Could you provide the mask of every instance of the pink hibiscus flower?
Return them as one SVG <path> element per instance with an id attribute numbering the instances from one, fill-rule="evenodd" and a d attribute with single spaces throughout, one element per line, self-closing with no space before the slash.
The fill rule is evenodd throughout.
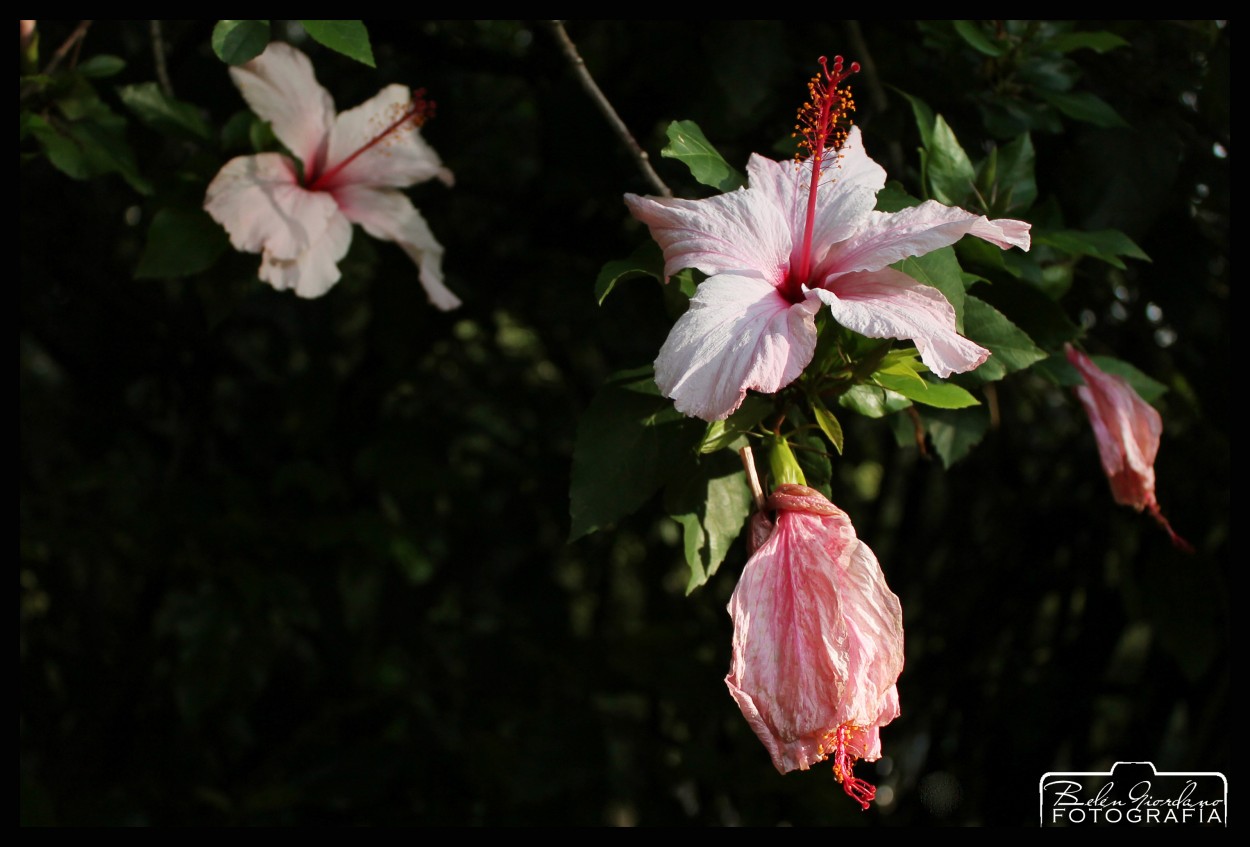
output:
<path id="1" fill-rule="evenodd" d="M 417 131 L 429 112 L 429 105 L 403 85 L 391 84 L 362 105 L 336 115 L 331 95 L 317 82 L 308 56 L 285 43 L 274 42 L 258 57 L 229 72 L 253 112 L 270 123 L 275 135 L 303 165 L 303 177 L 290 157 L 276 152 L 234 158 L 221 169 L 206 191 L 205 210 L 226 229 L 236 250 L 262 254 L 259 277 L 278 289 L 292 289 L 301 297 L 318 297 L 341 278 L 337 265 L 349 249 L 354 222 L 374 237 L 398 243 L 415 262 L 429 301 L 442 310 L 454 309 L 461 301 L 445 286 L 441 266 L 443 250 L 419 212 L 399 189 L 436 177 L 450 186 L 454 177 Z"/>
<path id="2" fill-rule="evenodd" d="M 725 682 L 745 717 L 768 750 L 777 769 L 783 773 L 833 758 L 835 778 L 865 809 L 875 795 L 875 787 L 852 774 L 854 760 L 881 758 L 880 729 L 900 714 L 896 682 L 905 661 L 900 601 L 889 589 L 873 552 L 858 539 L 848 516 L 812 488 L 782 484 L 767 501 L 767 508 L 778 512 L 775 528 L 745 567 L 728 607 L 734 626 L 732 665 Z"/>
<path id="3" fill-rule="evenodd" d="M 750 389 L 773 394 L 797 378 L 812 358 L 817 338 L 814 316 L 823 302 L 841 325 L 869 337 L 908 339 L 915 343 L 925 364 L 940 377 L 975 369 L 990 352 L 957 334 L 953 307 L 939 291 L 887 266 L 947 246 L 970 234 L 1003 248 L 1030 246 L 1028 222 L 995 220 L 932 201 L 896 213 L 874 212 L 876 193 L 885 185 L 886 173 L 864 151 L 858 128 L 843 129 L 845 114 L 854 106 L 848 90 L 837 86 L 859 68 L 856 63 L 844 72 L 840 56 L 808 85 L 813 99 L 799 111 L 804 147 L 812 157 L 801 163 L 781 163 L 753 154 L 748 165 L 748 187 L 702 201 L 625 195 L 632 215 L 646 224 L 664 252 L 666 276 L 688 267 L 708 275 L 673 328 L 655 363 L 657 384 L 681 412 L 710 421 L 728 418 Z"/>
<path id="4" fill-rule="evenodd" d="M 1150 514 L 1167 532 L 1174 546 L 1186 552 L 1193 552 L 1192 547 L 1174 531 L 1162 512 L 1156 498 L 1154 464 L 1159 447 L 1162 428 L 1161 416 L 1121 377 L 1106 373 L 1087 356 L 1070 345 L 1066 345 L 1066 357 L 1082 376 L 1086 384 L 1075 389 L 1093 428 L 1103 468 L 1107 476 L 1116 502 Z"/>

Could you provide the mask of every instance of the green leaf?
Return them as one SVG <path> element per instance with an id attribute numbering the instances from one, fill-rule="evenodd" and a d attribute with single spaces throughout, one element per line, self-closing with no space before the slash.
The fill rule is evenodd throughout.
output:
<path id="1" fill-rule="evenodd" d="M 907 193 L 898 182 L 891 181 L 878 193 L 875 210 L 885 212 L 895 212 L 919 205 L 921 201 Z"/>
<path id="2" fill-rule="evenodd" d="M 121 72 L 127 64 L 122 58 L 112 55 L 102 54 L 91 57 L 79 64 L 76 68 L 77 73 L 84 77 L 91 78 L 105 78 L 113 76 Z"/>
<path id="3" fill-rule="evenodd" d="M 948 205 L 963 205 L 972 191 L 976 175 L 975 168 L 950 127 L 940 115 L 936 118 L 930 146 L 925 147 L 928 153 L 926 175 L 933 198 Z"/>
<path id="4" fill-rule="evenodd" d="M 917 257 L 909 257 L 892 266 L 921 283 L 937 288 L 951 304 L 954 309 L 956 317 L 956 329 L 962 332 L 963 326 L 965 288 L 961 269 L 953 248 L 948 246 Z"/>
<path id="5" fill-rule="evenodd" d="M 1122 256 L 1146 261 L 1150 261 L 1149 257 L 1125 234 L 1117 230 L 1108 229 L 1090 232 L 1074 230 L 1058 230 L 1033 232 L 1033 243 L 1049 246 L 1076 255 L 1084 255 L 1099 259 L 1119 269 L 1125 269 L 1126 265 L 1120 260 Z"/>
<path id="6" fill-rule="evenodd" d="M 759 395 L 747 395 L 740 406 L 727 420 L 711 422 L 699 446 L 699 453 L 709 453 L 728 448 L 735 449 L 741 445 L 737 443 L 773 410 L 773 402 Z"/>
<path id="7" fill-rule="evenodd" d="M 1038 94 L 1054 108 L 1071 118 L 1106 128 L 1125 128 L 1130 125 L 1104 100 L 1089 92 L 1051 92 L 1038 89 Z"/>
<path id="8" fill-rule="evenodd" d="M 659 396 L 650 367 L 615 375 L 597 394 L 579 422 L 570 489 L 571 542 L 633 512 L 667 481 L 685 457 L 694 451 L 704 431 L 703 423 L 678 414 L 668 399 Z"/>
<path id="9" fill-rule="evenodd" d="M 806 485 L 818 490 L 828 498 L 832 498 L 831 482 L 832 476 L 832 464 L 828 451 L 828 447 L 821 435 L 810 430 L 795 434 L 791 439 L 797 461 Z"/>
<path id="10" fill-rule="evenodd" d="M 899 91 L 910 103 L 921 139 L 922 147 L 929 150 L 933 145 L 933 133 L 936 120 L 936 116 L 930 107 L 921 98 Z"/>
<path id="11" fill-rule="evenodd" d="M 995 215 L 1028 209 L 1036 200 L 1038 192 L 1035 177 L 1035 152 L 1029 135 L 1025 133 L 998 149 L 996 177 L 992 188 L 991 207 Z"/>
<path id="12" fill-rule="evenodd" d="M 731 191 L 745 184 L 745 178 L 725 160 L 707 139 L 697 124 L 692 121 L 673 121 L 665 131 L 670 142 L 661 151 L 661 157 L 678 159 L 686 165 L 695 179 L 702 184 L 714 187 L 723 192 Z"/>
<path id="13" fill-rule="evenodd" d="M 840 455 L 844 452 L 844 434 L 840 422 L 818 397 L 813 397 L 811 401 L 812 411 L 818 425 L 821 430 Z"/>
<path id="14" fill-rule="evenodd" d="M 663 281 L 663 257 L 659 247 L 652 241 L 648 241 L 635 250 L 628 258 L 608 261 L 600 271 L 596 280 L 594 291 L 597 302 L 601 307 L 606 297 L 611 293 L 617 282 L 641 276 L 646 276 Z"/>
<path id="15" fill-rule="evenodd" d="M 1003 55 L 1004 49 L 1001 45 L 989 37 L 976 22 L 969 20 L 953 20 L 952 23 L 955 30 L 964 41 L 979 52 L 987 56 L 996 58 Z"/>
<path id="16" fill-rule="evenodd" d="M 1070 320 L 1060 306 L 1032 285 L 1014 280 L 1001 280 L 992 286 L 983 286 L 977 289 L 977 296 L 992 305 L 1018 326 L 1037 344 L 1047 349 L 1056 349 L 1080 335 L 1081 329 Z"/>
<path id="17" fill-rule="evenodd" d="M 146 126 L 163 133 L 174 133 L 205 141 L 211 139 L 211 129 L 197 107 L 165 94 L 156 82 L 148 82 L 118 88 L 118 94 L 124 105 L 134 113 Z"/>
<path id="18" fill-rule="evenodd" d="M 806 479 L 792 450 L 785 437 L 768 437 L 769 461 L 773 487 L 785 484 L 793 484 L 806 485 Z"/>
<path id="19" fill-rule="evenodd" d="M 1147 403 L 1153 403 L 1168 391 L 1168 387 L 1163 383 L 1149 376 L 1128 362 L 1109 356 L 1099 355 L 1090 357 L 1098 367 L 1106 372 L 1123 378 Z M 1060 352 L 1052 355 L 1038 365 L 1039 371 L 1059 385 L 1070 388 L 1084 385 L 1084 380 L 1079 371 L 1069 363 L 1064 353 Z"/>
<path id="20" fill-rule="evenodd" d="M 227 247 L 228 242 L 224 229 L 200 208 L 164 208 L 156 213 L 148 230 L 147 240 L 135 274 L 136 278 L 157 278 L 180 277 L 198 273 L 210 267 Z"/>
<path id="21" fill-rule="evenodd" d="M 1042 44 L 1041 49 L 1065 53 L 1085 48 L 1091 49 L 1100 54 L 1122 47 L 1129 46 L 1129 42 L 1117 34 L 1106 31 L 1074 32 L 1060 34 Z"/>
<path id="22" fill-rule="evenodd" d="M 929 410 L 923 413 L 922 419 L 934 450 L 938 455 L 944 467 L 948 469 L 956 462 L 963 458 L 984 438 L 989 426 L 989 415 L 983 408 L 976 407 L 956 410 Z"/>
<path id="23" fill-rule="evenodd" d="M 57 104 L 67 120 L 50 121 L 34 114 L 26 123 L 26 128 L 42 146 L 51 163 L 72 178 L 83 180 L 110 173 L 118 173 L 139 193 L 150 194 L 153 187 L 139 174 L 133 151 L 125 137 L 126 121 L 93 95 L 60 100 Z"/>
<path id="24" fill-rule="evenodd" d="M 270 26 L 268 20 L 219 20 L 215 26 L 211 38 L 212 49 L 221 61 L 233 66 L 240 65 L 254 58 L 262 53 L 270 40 Z"/>
<path id="25" fill-rule="evenodd" d="M 361 20 L 302 20 L 301 23 L 312 38 L 323 45 L 350 58 L 354 59 L 372 68 L 376 66 L 367 30 Z"/>
<path id="26" fill-rule="evenodd" d="M 917 403 L 944 409 L 959 409 L 980 404 L 966 389 L 952 383 L 931 382 L 927 380 L 878 372 L 874 377 L 875 382 L 882 387 L 896 392 Z"/>
<path id="27" fill-rule="evenodd" d="M 969 295 L 966 301 L 965 324 L 964 335 L 990 350 L 992 355 L 971 374 L 980 382 L 996 381 L 1011 373 L 1028 367 L 1047 357 L 1046 352 L 1036 345 L 1028 335 L 992 306 L 976 297 Z"/>
<path id="28" fill-rule="evenodd" d="M 690 573 L 686 590 L 687 594 L 706 582 L 716 571 L 745 524 L 751 508 L 751 495 L 741 462 L 736 455 L 721 454 L 699 458 L 681 470 L 665 489 L 665 509 L 683 528 L 684 549 Z"/>
<path id="29" fill-rule="evenodd" d="M 859 384 L 852 387 L 838 397 L 839 405 L 870 418 L 880 418 L 898 411 L 912 405 L 910 400 L 896 392 L 873 385 Z"/>

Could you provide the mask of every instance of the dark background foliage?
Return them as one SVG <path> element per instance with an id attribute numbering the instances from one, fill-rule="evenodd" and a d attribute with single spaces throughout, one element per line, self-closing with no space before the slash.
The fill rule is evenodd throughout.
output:
<path id="1" fill-rule="evenodd" d="M 155 205 L 114 175 L 75 182 L 34 156 L 19 165 L 20 817 L 29 824 L 1032 824 L 1041 773 L 1148 760 L 1162 770 L 1229 770 L 1229 24 L 1210 22 L 1080 22 L 1124 37 L 1128 48 L 1071 53 L 1077 89 L 1102 96 L 1128 123 L 1119 129 L 1034 114 L 1039 189 L 1047 210 L 1073 228 L 1125 230 L 1152 258 L 1121 271 L 1083 260 L 1061 306 L 1089 330 L 1087 348 L 1126 359 L 1168 386 L 1158 473 L 1161 504 L 1198 553 L 1183 557 L 1147 518 L 1112 503 L 1086 419 L 1070 395 L 1030 372 L 997 387 L 997 424 L 970 457 L 947 471 L 912 447 L 899 449 L 884 422 L 846 418 L 848 451 L 835 462 L 834 496 L 878 555 L 906 613 L 907 666 L 899 682 L 903 716 L 882 732 L 886 758 L 862 771 L 882 788 L 878 805 L 862 814 L 822 768 L 780 777 L 725 692 L 731 624 L 723 608 L 746 556 L 739 543 L 716 577 L 688 598 L 678 530 L 656 501 L 616 527 L 567 545 L 569 468 L 578 417 L 609 372 L 651 362 L 670 324 L 658 285 L 632 280 L 597 307 L 591 289 L 602 262 L 627 255 L 647 237 L 622 206 L 621 193 L 650 191 L 539 23 L 501 22 L 369 22 L 377 71 L 302 40 L 341 109 L 394 81 L 427 87 L 439 110 L 426 135 L 458 177 L 455 189 L 423 184 L 410 193 L 447 249 L 447 278 L 466 306 L 446 315 L 429 307 L 402 252 L 357 232 L 338 287 L 306 302 L 256 281 L 257 256 L 228 252 L 207 272 L 175 280 L 133 278 Z M 927 100 L 971 150 L 1010 136 L 995 103 L 1033 104 L 1027 80 L 1007 77 L 942 23 L 568 22 L 592 72 L 680 196 L 706 196 L 678 163 L 657 157 L 670 119 L 695 119 L 732 164 L 785 143 L 817 56 L 839 52 L 874 66 L 854 82 L 867 147 L 910 191 L 919 191 L 916 125 L 900 90 Z M 244 105 L 209 46 L 210 23 L 165 22 L 173 90 L 220 128 Z M 127 135 L 158 195 L 196 203 L 231 151 L 170 138 L 132 122 Z M 95 23 L 82 50 L 126 58 L 119 85 L 154 79 L 147 23 Z M 73 23 L 40 22 L 45 56 Z"/>

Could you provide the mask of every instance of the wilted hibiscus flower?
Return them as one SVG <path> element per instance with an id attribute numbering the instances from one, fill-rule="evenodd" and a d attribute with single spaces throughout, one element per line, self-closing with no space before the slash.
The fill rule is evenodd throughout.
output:
<path id="1" fill-rule="evenodd" d="M 403 85 L 391 84 L 362 105 L 336 115 L 331 95 L 317 82 L 308 56 L 285 43 L 273 42 L 256 58 L 229 72 L 251 109 L 270 124 L 274 134 L 299 161 L 302 172 L 288 155 L 273 152 L 234 158 L 221 169 L 207 190 L 205 209 L 227 230 L 234 248 L 263 255 L 258 276 L 278 289 L 292 289 L 301 297 L 318 297 L 341 278 L 337 265 L 349 248 L 354 222 L 374 237 L 398 243 L 419 267 L 420 278 L 430 301 L 443 311 L 457 307 L 461 301 L 445 286 L 441 267 L 443 250 L 419 212 L 399 189 L 437 177 L 450 186 L 453 176 L 417 131 L 429 114 L 430 105 Z"/>
<path id="2" fill-rule="evenodd" d="M 1077 395 L 1085 409 L 1095 434 L 1101 462 L 1110 484 L 1116 502 L 1150 514 L 1167 532 L 1174 546 L 1186 552 L 1192 552 L 1192 547 L 1174 531 L 1162 512 L 1156 498 L 1154 464 L 1159 447 L 1162 428 L 1161 416 L 1121 377 L 1106 373 L 1087 356 L 1070 345 L 1066 345 L 1067 358 L 1083 377 L 1085 384 L 1076 388 Z"/>
<path id="3" fill-rule="evenodd" d="M 841 126 L 852 103 L 847 89 L 838 87 L 858 66 L 844 72 L 840 56 L 811 82 L 812 101 L 799 112 L 808 160 L 784 164 L 753 154 L 747 167 L 749 186 L 709 199 L 692 200 L 625 195 L 632 214 L 647 225 L 664 252 L 666 276 L 690 267 L 708 275 L 671 331 L 655 363 L 657 384 L 681 412 L 711 421 L 727 418 L 740 404 L 748 389 L 773 394 L 796 379 L 813 357 L 817 336 L 814 316 L 824 303 L 841 325 L 869 337 L 908 339 L 915 343 L 925 364 L 940 377 L 977 368 L 990 352 L 957 333 L 954 308 L 938 290 L 888 266 L 905 258 L 922 255 L 973 235 L 1002 248 L 1030 246 L 1029 224 L 1018 220 L 996 220 L 931 201 L 894 213 L 874 211 L 876 196 L 887 180 L 884 170 L 866 155 L 858 129 Z"/>
<path id="4" fill-rule="evenodd" d="M 848 516 L 811 487 L 782 484 L 769 497 L 766 508 L 777 511 L 776 526 L 745 567 L 728 607 L 734 626 L 732 665 L 725 682 L 748 722 L 769 751 L 776 768 L 783 773 L 832 759 L 835 775 L 847 793 L 867 808 L 876 788 L 852 773 L 856 759 L 877 760 L 881 754 L 879 730 L 900 714 L 896 683 L 903 667 L 904 645 L 900 601 L 889 589 L 873 552 L 858 539 Z"/>

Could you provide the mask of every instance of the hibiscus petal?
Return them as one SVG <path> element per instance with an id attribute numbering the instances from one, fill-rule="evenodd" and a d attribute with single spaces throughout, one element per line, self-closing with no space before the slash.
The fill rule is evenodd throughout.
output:
<path id="1" fill-rule="evenodd" d="M 253 156 L 237 157 L 226 164 L 213 180 L 206 192 L 205 210 L 229 232 L 232 245 L 238 250 L 250 252 L 265 252 L 280 260 L 292 260 L 301 256 L 324 235 L 331 218 L 338 216 L 338 208 L 331 194 L 307 191 L 298 185 L 290 159 L 280 154 L 266 153 Z"/>
<path id="2" fill-rule="evenodd" d="M 812 234 L 813 264 L 818 267 L 825 251 L 829 246 L 849 238 L 863 223 L 874 209 L 877 194 L 886 182 L 886 172 L 865 153 L 859 127 L 853 127 L 846 141 L 836 154 L 830 154 L 825 162 L 817 193 L 817 203 Z M 786 214 L 791 226 L 795 250 L 800 249 L 805 226 L 812 165 L 811 158 L 799 164 L 777 162 L 753 153 L 747 168 L 751 191 L 761 192 Z M 798 256 L 793 256 L 792 263 L 797 264 Z"/>
<path id="3" fill-rule="evenodd" d="M 889 588 L 872 551 L 858 539 L 847 516 L 838 509 L 832 516 L 780 511 L 775 531 L 745 566 L 728 608 L 734 623 L 733 658 L 726 685 L 781 772 L 807 768 L 830 755 L 829 736 L 845 725 L 855 728 L 847 734 L 848 753 L 872 760 L 880 756 L 879 728 L 898 715 L 896 681 L 903 667 L 904 651 L 901 605 Z"/>
<path id="4" fill-rule="evenodd" d="M 369 234 L 377 238 L 398 243 L 419 268 L 420 278 L 430 302 L 438 308 L 445 311 L 458 307 L 462 301 L 445 286 L 442 268 L 443 247 L 434 237 L 426 221 L 405 195 L 393 189 L 373 188 L 361 185 L 348 185 L 333 192 L 343 212 L 349 220 L 362 225 Z"/>
<path id="5" fill-rule="evenodd" d="M 1007 219 L 991 221 L 984 217 L 930 200 L 919 205 L 893 213 L 873 212 L 861 228 L 846 241 L 832 246 L 819 267 L 817 277 L 858 270 L 875 271 L 908 257 L 919 256 L 955 243 L 965 235 L 974 235 L 1005 249 L 1013 245 L 1028 251 L 1030 244 L 1029 223 Z"/>
<path id="6" fill-rule="evenodd" d="M 252 111 L 270 123 L 276 137 L 303 163 L 306 173 L 315 173 L 325 152 L 325 145 L 334 117 L 334 105 L 332 97 L 316 80 L 310 60 L 305 54 L 283 42 L 271 42 L 262 54 L 241 66 L 229 69 L 231 76 Z"/>
<path id="7" fill-rule="evenodd" d="M 815 289 L 814 293 L 829 306 L 835 319 L 843 326 L 868 337 L 907 339 L 915 343 L 925 364 L 937 375 L 944 378 L 953 373 L 973 370 L 987 359 L 991 352 L 957 334 L 954 308 L 936 288 L 924 285 L 903 273 L 888 268 L 882 270 L 846 274 L 836 278 L 827 289 Z"/>
<path id="8" fill-rule="evenodd" d="M 646 224 L 664 253 L 666 278 L 685 268 L 695 268 L 708 275 L 755 271 L 774 286 L 783 283 L 787 272 L 791 247 L 790 227 L 785 213 L 767 194 L 746 189 L 700 200 L 648 197 L 626 194 L 624 199 L 634 217 Z"/>
<path id="9" fill-rule="evenodd" d="M 818 338 L 813 317 L 820 304 L 814 299 L 792 305 L 763 279 L 725 274 L 710 278 L 699 286 L 686 312 L 677 320 L 655 362 L 656 381 L 664 395 L 672 398 L 678 411 L 710 421 L 728 417 L 741 403 L 748 388 L 771 394 L 793 381 L 810 361 Z"/>
<path id="10" fill-rule="evenodd" d="M 334 174 L 324 184 L 329 189 L 353 183 L 377 186 L 405 187 L 437 177 L 449 186 L 454 182 L 451 172 L 443 166 L 439 156 L 423 138 L 410 116 L 413 103 L 409 87 L 393 83 L 364 103 L 338 115 L 330 132 L 325 172 Z M 363 151 L 338 171 L 333 169 L 358 151 Z"/>
<path id="11" fill-rule="evenodd" d="M 352 238 L 352 224 L 342 215 L 336 214 L 331 219 L 323 235 L 310 245 L 308 249 L 294 259 L 280 259 L 268 251 L 263 254 L 259 277 L 279 290 L 293 289 L 299 297 L 310 298 L 319 297 L 328 291 L 341 277 L 337 264 L 347 252 Z"/>

